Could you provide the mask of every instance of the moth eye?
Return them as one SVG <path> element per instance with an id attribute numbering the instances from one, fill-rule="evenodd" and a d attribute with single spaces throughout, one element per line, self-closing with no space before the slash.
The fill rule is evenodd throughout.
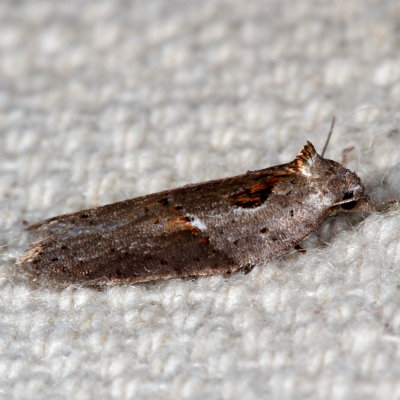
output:
<path id="1" fill-rule="evenodd" d="M 354 208 L 357 204 L 357 200 L 355 200 L 343 204 L 340 206 L 344 209 L 350 209 Z M 344 193 L 342 201 L 343 200 L 347 200 L 353 198 L 354 194 L 354 191 L 352 190 Z"/>

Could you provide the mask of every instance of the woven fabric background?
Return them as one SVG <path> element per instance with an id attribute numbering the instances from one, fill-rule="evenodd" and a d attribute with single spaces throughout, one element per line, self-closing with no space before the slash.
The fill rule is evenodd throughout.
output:
<path id="1" fill-rule="evenodd" d="M 104 290 L 34 286 L 15 266 L 15 260 L 27 244 L 23 226 L 54 215 L 108 203 L 188 183 L 233 175 L 293 160 L 308 138 L 321 150 L 333 115 L 338 119 L 327 157 L 343 162 L 361 176 L 370 193 L 380 202 L 400 198 L 400 2 L 392 0 L 280 1 L 205 0 L 87 1 L 1 1 L 0 6 L 0 399 L 321 399 L 400 399 L 400 210 L 395 204 L 389 212 L 377 212 L 366 217 L 342 215 L 327 220 L 304 244 L 307 254 L 294 253 L 256 267 L 250 274 L 163 282 L 144 285 L 111 287 Z"/>

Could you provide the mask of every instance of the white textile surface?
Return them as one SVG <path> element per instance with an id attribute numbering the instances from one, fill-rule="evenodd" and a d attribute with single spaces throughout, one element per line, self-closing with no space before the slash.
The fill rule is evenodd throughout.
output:
<path id="1" fill-rule="evenodd" d="M 293 160 L 308 138 L 321 150 L 333 115 L 337 116 L 337 124 L 326 157 L 341 161 L 360 175 L 371 194 L 380 202 L 400 198 L 400 5 L 399 1 L 237 0 L 53 1 L 47 0 L 3 1 L 0 5 L 0 399 L 290 399 L 400 399 L 400 207 L 366 216 L 343 214 L 326 220 L 318 231 L 303 242 L 307 254 L 294 253 L 255 267 L 251 273 L 115 287 L 99 290 L 76 287 L 58 288 L 34 284 L 15 267 L 15 260 L 26 245 L 25 225 L 48 217 L 190 183 L 229 176 Z"/>

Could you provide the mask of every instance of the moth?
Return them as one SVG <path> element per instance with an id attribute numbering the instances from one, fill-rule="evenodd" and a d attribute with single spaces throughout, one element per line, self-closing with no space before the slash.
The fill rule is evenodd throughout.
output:
<path id="1" fill-rule="evenodd" d="M 326 218 L 340 212 L 372 211 L 374 203 L 366 193 L 360 178 L 337 162 L 325 158 L 317 153 L 312 143 L 307 142 L 299 155 L 289 163 L 255 171 L 250 171 L 242 175 L 185 186 L 111 204 L 53 217 L 30 227 L 38 236 L 35 242 L 19 259 L 19 265 L 36 278 L 43 277 L 61 282 L 91 285 L 98 284 L 135 283 L 171 278 L 228 273 L 241 269 L 248 272 L 254 265 L 290 252 L 306 237 L 316 230 Z"/>

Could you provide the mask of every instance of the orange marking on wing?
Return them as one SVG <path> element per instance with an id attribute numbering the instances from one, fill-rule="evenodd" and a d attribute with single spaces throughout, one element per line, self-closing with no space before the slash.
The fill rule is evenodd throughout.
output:
<path id="1" fill-rule="evenodd" d="M 244 189 L 228 197 L 228 201 L 233 202 L 236 206 L 244 208 L 254 208 L 259 206 L 265 202 L 268 198 L 272 191 L 274 187 L 284 176 L 278 175 L 271 175 L 263 181 L 255 183 L 245 187 Z"/>
<path id="2" fill-rule="evenodd" d="M 200 245 L 201 244 L 209 244 L 210 241 L 208 237 L 207 236 L 205 236 L 203 237 L 199 240 Z"/>
<path id="3" fill-rule="evenodd" d="M 297 158 L 295 160 L 291 162 L 291 166 L 296 169 L 297 168 L 298 168 L 302 167 L 304 163 L 303 162 L 301 159 Z"/>
<path id="4" fill-rule="evenodd" d="M 166 231 L 175 232 L 185 230 L 190 231 L 194 233 L 201 232 L 198 228 L 190 224 L 190 218 L 183 216 L 178 216 L 180 217 L 175 217 L 169 220 L 168 220 L 167 224 L 165 228 Z"/>
<path id="5" fill-rule="evenodd" d="M 255 183 L 257 184 L 253 184 L 245 188 L 251 191 L 249 192 L 255 193 L 260 191 L 264 189 L 265 189 L 266 185 L 261 183 Z"/>

